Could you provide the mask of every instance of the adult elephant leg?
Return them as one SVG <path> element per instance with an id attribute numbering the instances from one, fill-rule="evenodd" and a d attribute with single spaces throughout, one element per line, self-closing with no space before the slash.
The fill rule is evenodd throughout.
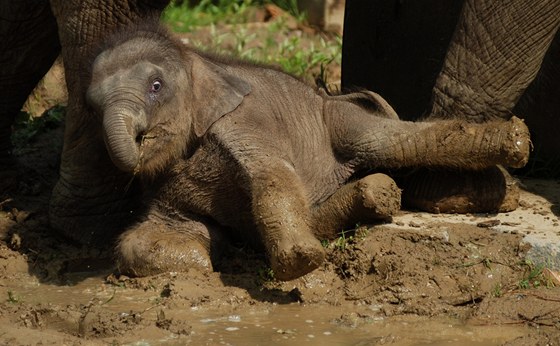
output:
<path id="1" fill-rule="evenodd" d="M 332 195 L 327 200 L 313 208 L 313 232 L 317 238 L 331 240 L 335 238 L 340 232 L 355 226 L 358 223 L 368 223 L 388 220 L 400 209 L 401 203 L 401 191 L 397 186 L 394 180 L 384 174 L 377 173 L 369 175 L 361 179 L 344 185 Z"/>
<path id="2" fill-rule="evenodd" d="M 511 110 L 538 72 L 546 52 L 560 24 L 560 1 L 555 0 L 534 2 L 519 0 L 500 2 L 480 0 L 466 0 L 441 71 L 434 87 L 431 111 L 427 119 L 463 119 L 480 122 L 498 118 L 507 119 L 512 115 Z M 458 210 L 473 212 L 496 211 L 508 211 L 517 208 L 519 189 L 507 171 L 495 167 L 483 173 L 466 171 L 428 172 L 421 171 L 404 180 L 405 190 L 404 201 L 414 207 L 431 209 L 439 205 L 442 212 L 452 212 Z M 432 197 L 440 197 L 427 204 L 425 191 L 436 185 L 449 187 L 444 194 L 432 193 Z M 474 199 L 467 196 L 484 196 Z"/>
<path id="3" fill-rule="evenodd" d="M 544 59 L 538 74 L 521 98 L 512 112 L 525 119 L 529 128 L 531 129 L 532 140 L 534 147 L 533 158 L 534 166 L 528 169 L 545 170 L 552 167 L 560 168 L 560 141 L 558 138 L 558 130 L 560 128 L 560 31 L 559 29 Z M 553 168 L 551 172 L 542 172 L 545 174 L 555 173 Z"/>
<path id="4" fill-rule="evenodd" d="M 268 156 L 261 158 L 254 157 L 247 163 L 251 187 L 252 211 L 257 229 L 269 258 L 271 267 L 277 279 L 284 280 L 291 280 L 306 274 L 315 269 L 323 262 L 325 255 L 324 249 L 317 238 L 313 234 L 311 227 L 311 212 L 305 189 L 294 169 L 288 162 Z"/>
<path id="5" fill-rule="evenodd" d="M 514 210 L 518 207 L 520 191 L 516 180 L 501 166 L 494 166 L 480 170 L 473 170 L 419 169 L 396 177 L 397 184 L 403 189 L 402 202 L 406 208 L 417 209 L 434 213 L 465 213 L 506 212 Z"/>
<path id="6" fill-rule="evenodd" d="M 132 177 L 117 170 L 110 160 L 103 143 L 99 119 L 85 104 L 85 92 L 89 78 L 91 49 L 108 35 L 119 28 L 131 23 L 156 18 L 168 1 L 83 0 L 51 0 L 52 9 L 57 21 L 69 94 L 63 150 L 61 161 L 60 178 L 53 191 L 50 206 L 50 217 L 51 225 L 66 235 L 83 243 L 105 242 L 129 222 L 129 216 L 134 214 L 136 189 L 129 184 Z"/>
<path id="7" fill-rule="evenodd" d="M 52 65 L 60 51 L 60 45 L 58 39 L 56 22 L 48 1 L 24 0 L 20 1 L 0 1 L 0 46 L 0 116 L 0 193 L 16 186 L 17 171 L 14 158 L 12 156 L 11 131 L 14 119 L 22 107 L 26 99 L 35 86 Z"/>
<path id="8" fill-rule="evenodd" d="M 203 271 L 213 271 L 212 261 L 218 257 L 225 245 L 220 226 L 198 217 L 189 217 L 176 215 L 172 217 L 160 212 L 152 210 L 146 220 L 133 226 L 121 235 L 117 247 L 117 263 L 119 271 L 124 274 L 134 276 L 147 276 L 169 271 L 177 271 L 186 272 L 192 269 Z"/>
<path id="9" fill-rule="evenodd" d="M 560 25 L 560 0 L 546 0 L 535 2 L 516 0 L 503 2 L 480 0 L 466 0 L 457 27 L 451 42 L 441 71 L 434 87 L 431 112 L 428 118 L 462 118 L 474 121 L 483 121 L 495 118 L 509 118 L 516 102 L 537 74 L 546 52 L 552 41 Z"/>

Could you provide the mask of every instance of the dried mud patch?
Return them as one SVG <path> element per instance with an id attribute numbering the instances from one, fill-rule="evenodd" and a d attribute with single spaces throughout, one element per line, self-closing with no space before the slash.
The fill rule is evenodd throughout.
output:
<path id="1" fill-rule="evenodd" d="M 390 316 L 395 314 L 410 313 L 425 315 L 434 315 L 447 312 L 460 313 L 465 312 L 488 296 L 516 285 L 523 273 L 522 262 L 524 250 L 520 245 L 521 239 L 519 235 L 501 233 L 468 225 L 445 224 L 433 225 L 432 231 L 416 230 L 401 230 L 379 227 L 371 229 L 368 235 L 362 239 L 346 246 L 344 250 L 335 247 L 329 257 L 337 272 L 345 281 L 345 292 L 348 299 L 358 300 L 362 299 L 373 300 L 382 305 L 384 314 Z"/>

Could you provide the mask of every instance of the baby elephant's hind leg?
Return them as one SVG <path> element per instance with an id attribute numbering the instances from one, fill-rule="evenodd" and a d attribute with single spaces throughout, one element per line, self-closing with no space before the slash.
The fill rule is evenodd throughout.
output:
<path id="1" fill-rule="evenodd" d="M 401 201 L 401 191 L 397 186 L 393 179 L 386 175 L 377 173 L 367 176 L 359 180 L 344 185 L 325 201 L 316 207 L 313 212 L 314 224 L 313 228 L 315 235 L 321 239 L 332 239 L 336 237 L 339 232 L 354 226 L 360 222 L 372 222 L 389 219 L 400 209 Z"/>
<path id="2" fill-rule="evenodd" d="M 200 221 L 190 220 L 176 220 L 151 214 L 148 219 L 125 232 L 120 238 L 116 249 L 118 268 L 121 273 L 132 276 L 147 276 L 169 271 L 186 272 L 191 269 L 196 269 L 202 271 L 213 271 L 211 257 L 215 257 L 225 244 L 218 226 L 206 224 Z"/>

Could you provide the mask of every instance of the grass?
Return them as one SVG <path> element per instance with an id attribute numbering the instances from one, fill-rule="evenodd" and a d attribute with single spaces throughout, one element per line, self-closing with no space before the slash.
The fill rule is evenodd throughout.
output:
<path id="1" fill-rule="evenodd" d="M 503 288 L 501 283 L 497 283 L 493 288 L 491 292 L 492 296 L 498 298 L 502 296 L 503 294 Z"/>
<path id="2" fill-rule="evenodd" d="M 185 1 L 180 4 L 174 1 L 166 8 L 162 15 L 162 20 L 170 25 L 173 30 L 179 32 L 189 32 L 194 31 L 197 27 L 206 26 L 213 24 L 236 24 L 248 22 L 249 9 L 255 6 L 255 1 L 251 0 L 234 1 L 230 0 L 221 0 L 217 1 L 207 0 L 202 0 L 197 6 L 190 6 L 189 2 Z"/>
<path id="3" fill-rule="evenodd" d="M 198 27 L 219 24 L 237 24 L 246 23 L 254 13 L 255 9 L 266 4 L 274 4 L 291 15 L 299 21 L 304 21 L 305 14 L 299 11 L 297 0 L 201 0 L 198 4 L 193 5 L 188 1 L 172 1 L 162 14 L 162 20 L 170 24 L 175 31 L 182 32 L 189 32 L 194 30 Z"/>
<path id="4" fill-rule="evenodd" d="M 56 128 L 61 124 L 64 118 L 66 110 L 66 106 L 58 105 L 48 110 L 40 117 L 34 117 L 25 112 L 21 112 L 16 119 L 14 126 L 14 132 L 12 136 L 12 141 L 15 147 L 20 147 L 27 143 L 32 142 L 39 134 L 44 133 L 47 129 Z"/>
<path id="5" fill-rule="evenodd" d="M 258 268 L 257 273 L 259 279 L 264 283 L 271 282 L 275 281 L 275 277 L 274 272 L 271 268 L 267 266 L 263 266 L 263 267 Z"/>
<path id="6" fill-rule="evenodd" d="M 20 299 L 14 292 L 9 290 L 7 293 L 8 293 L 8 297 L 7 300 L 9 303 L 16 304 L 20 302 Z"/>
<path id="7" fill-rule="evenodd" d="M 236 1 L 226 0 L 203 0 L 197 5 L 191 8 L 185 3 L 179 5 L 172 3 L 163 13 L 162 20 L 175 31 L 189 33 L 189 43 L 198 48 L 224 55 L 231 55 L 259 63 L 274 65 L 289 73 L 310 81 L 318 79 L 326 81 L 328 77 L 328 65 L 339 66 L 341 62 L 342 38 L 322 33 L 316 34 L 308 34 L 298 28 L 302 24 L 304 16 L 297 11 L 297 0 L 240 0 Z M 267 23 L 256 23 L 252 21 L 259 6 L 272 2 L 288 12 Z"/>
<path id="8" fill-rule="evenodd" d="M 526 274 L 523 279 L 520 280 L 518 284 L 518 288 L 523 289 L 536 288 L 542 286 L 548 286 L 547 281 L 543 276 L 543 270 L 546 266 L 543 264 L 539 264 L 535 265 L 532 261 L 526 260 L 523 264 L 526 269 Z"/>
<path id="9" fill-rule="evenodd" d="M 340 232 L 340 236 L 331 242 L 324 240 L 321 241 L 322 246 L 326 248 L 332 248 L 338 251 L 344 252 L 348 247 L 360 240 L 362 240 L 366 237 L 369 232 L 368 227 L 363 227 L 357 224 L 354 229 L 346 230 Z"/>

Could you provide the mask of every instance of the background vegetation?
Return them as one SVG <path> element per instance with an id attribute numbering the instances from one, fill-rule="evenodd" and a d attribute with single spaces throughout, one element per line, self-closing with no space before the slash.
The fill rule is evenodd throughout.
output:
<path id="1" fill-rule="evenodd" d="M 257 62 L 275 65 L 288 72 L 312 81 L 318 78 L 336 84 L 340 76 L 340 70 L 342 39 L 338 36 L 318 31 L 308 26 L 305 21 L 305 14 L 298 11 L 297 0 L 201 0 L 195 4 L 191 1 L 173 2 L 162 15 L 162 20 L 175 31 L 184 35 L 186 42 L 204 50 L 211 50 L 218 53 L 233 55 Z"/>

